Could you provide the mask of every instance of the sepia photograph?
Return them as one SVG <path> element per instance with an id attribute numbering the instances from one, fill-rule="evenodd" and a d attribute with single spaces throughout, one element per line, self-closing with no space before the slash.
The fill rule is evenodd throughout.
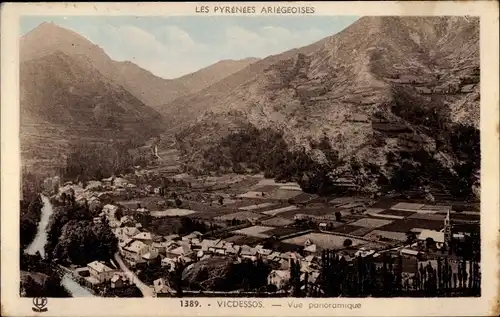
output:
<path id="1" fill-rule="evenodd" d="M 41 14 L 19 16 L 16 36 L 19 95 L 19 172 L 19 181 L 2 187 L 19 184 L 18 222 L 18 248 L 8 254 L 19 257 L 18 297 L 30 299 L 26 308 L 38 312 L 49 309 L 52 298 L 178 298 L 180 307 L 199 307 L 202 298 L 220 298 L 207 306 L 235 307 L 234 297 L 239 308 L 263 308 L 260 298 L 327 299 L 400 298 L 480 298 L 490 277 L 484 275 L 484 222 L 497 219 L 484 214 L 482 150 L 484 140 L 482 109 L 483 53 L 480 49 L 480 17 L 476 15 L 375 15 L 363 14 L 321 15 L 317 5 L 291 3 L 286 6 L 253 7 L 253 3 L 223 6 L 190 4 L 190 15 Z"/>

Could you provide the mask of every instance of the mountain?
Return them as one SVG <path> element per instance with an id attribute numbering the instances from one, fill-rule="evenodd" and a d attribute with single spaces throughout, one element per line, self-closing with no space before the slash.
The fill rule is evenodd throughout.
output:
<path id="1" fill-rule="evenodd" d="M 120 140 L 133 144 L 141 144 L 153 136 L 159 135 L 163 128 L 163 121 L 160 114 L 137 99 L 122 87 L 107 79 L 94 67 L 92 62 L 81 57 L 76 59 L 60 51 L 20 63 L 21 146 L 25 160 L 39 163 L 43 161 L 60 161 L 62 155 L 67 152 L 72 145 L 80 141 L 104 143 L 114 140 Z"/>
<path id="2" fill-rule="evenodd" d="M 363 17 L 339 33 L 308 46 L 264 59 L 255 63 L 198 93 L 174 100 L 177 108 L 184 111 L 178 114 L 186 124 L 177 137 L 187 162 L 197 167 L 214 153 L 212 148 L 218 146 L 221 153 L 230 141 L 229 136 L 249 125 L 263 129 L 281 131 L 285 140 L 291 147 L 311 149 L 311 140 L 318 140 L 326 136 L 346 165 L 354 161 L 373 165 L 383 170 L 388 168 L 388 153 L 424 150 L 446 170 L 461 162 L 457 154 L 451 150 L 452 135 L 459 126 L 478 128 L 479 120 L 479 20 L 474 18 L 452 17 Z M 203 109 L 203 115 L 194 118 Z"/>
<path id="3" fill-rule="evenodd" d="M 240 60 L 223 60 L 209 66 L 193 73 L 181 77 L 176 80 L 180 82 L 192 93 L 202 90 L 235 73 L 243 69 L 249 65 L 259 60 L 258 58 L 247 58 Z"/>
<path id="4" fill-rule="evenodd" d="M 312 52 L 318 47 L 322 45 L 323 41 L 320 41 L 311 45 L 303 47 L 299 49 L 293 49 L 278 55 L 273 55 L 258 61 L 251 59 L 249 65 L 234 73 L 219 80 L 213 84 L 198 92 L 183 96 L 174 100 L 162 107 L 162 111 L 165 115 L 166 119 L 171 127 L 169 131 L 175 132 L 191 123 L 199 114 L 206 111 L 217 105 L 219 101 L 234 91 L 241 85 L 262 73 L 270 66 L 282 60 L 286 60 L 299 53 L 307 54 Z"/>
<path id="5" fill-rule="evenodd" d="M 52 166 L 57 165 L 64 160 L 64 156 L 78 140 L 99 143 L 112 139 L 137 145 L 160 133 L 165 127 L 164 120 L 156 110 L 162 107 L 163 103 L 192 92 L 200 90 L 237 71 L 256 60 L 251 58 L 239 61 L 221 61 L 197 72 L 175 80 L 168 80 L 158 77 L 130 62 L 118 62 L 113 60 L 99 47 L 77 33 L 50 23 L 43 23 L 20 38 L 21 109 L 22 113 L 21 123 L 23 160 L 28 166 Z"/>
<path id="6" fill-rule="evenodd" d="M 21 60 L 27 60 L 48 55 L 56 51 L 60 51 L 75 58 L 90 59 L 102 75 L 122 86 L 143 103 L 161 112 L 163 106 L 176 98 L 199 91 L 248 65 L 258 59 L 250 58 L 237 61 L 228 60 L 219 62 L 196 72 L 177 79 L 166 79 L 159 77 L 129 61 L 119 62 L 113 60 L 99 47 L 77 33 L 67 29 L 60 27 L 53 23 L 45 22 L 26 34 L 20 41 Z"/>

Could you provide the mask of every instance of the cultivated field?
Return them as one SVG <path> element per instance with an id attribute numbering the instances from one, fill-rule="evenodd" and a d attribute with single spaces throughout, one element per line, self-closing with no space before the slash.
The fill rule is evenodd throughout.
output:
<path id="1" fill-rule="evenodd" d="M 345 225 L 333 228 L 331 231 L 339 233 L 348 234 L 353 234 L 353 232 L 355 232 L 359 230 L 366 229 L 366 228 L 360 226 L 356 226 L 352 225 L 348 224 L 350 225 Z M 372 228 L 367 228 L 371 230 L 370 231 L 374 229 Z"/>
<path id="2" fill-rule="evenodd" d="M 392 206 L 390 209 L 407 211 L 416 212 L 426 205 L 422 204 L 410 203 L 400 202 L 402 203 L 398 203 Z"/>
<path id="3" fill-rule="evenodd" d="M 237 212 L 224 215 L 216 217 L 213 219 L 220 221 L 230 221 L 234 219 L 237 220 L 241 220 L 243 221 L 249 219 L 258 219 L 263 217 L 265 216 L 261 214 L 248 211 L 240 211 L 242 212 Z"/>
<path id="4" fill-rule="evenodd" d="M 308 240 L 315 244 L 321 249 L 336 249 L 343 248 L 343 244 L 345 239 L 350 239 L 352 242 L 352 246 L 362 244 L 366 241 L 351 238 L 347 238 L 343 236 L 338 236 L 333 234 L 319 233 L 310 233 L 305 235 L 295 237 L 288 239 L 282 241 L 285 243 L 299 245 L 303 245 Z"/>
<path id="5" fill-rule="evenodd" d="M 237 234 L 249 236 L 263 238 L 267 238 L 271 236 L 266 232 L 270 231 L 275 228 L 267 226 L 253 226 L 251 227 L 250 227 L 233 231 L 232 232 L 233 234 Z"/>
<path id="6" fill-rule="evenodd" d="M 423 219 L 440 221 L 444 221 L 445 217 L 446 219 L 446 214 L 434 214 L 420 213 L 416 213 L 412 215 L 407 218 L 416 219 Z"/>
<path id="7" fill-rule="evenodd" d="M 267 203 L 263 203 L 252 205 L 241 207 L 237 208 L 240 210 L 246 211 L 250 211 L 267 208 L 273 206 L 275 206 L 275 203 L 265 202 Z"/>
<path id="8" fill-rule="evenodd" d="M 403 242 L 407 240 L 406 238 L 406 234 L 402 232 L 387 231 L 377 230 L 373 230 L 373 231 L 365 235 L 364 238 L 372 240 L 378 240 L 379 238 L 383 238 L 396 241 L 401 241 Z"/>
<path id="9" fill-rule="evenodd" d="M 268 231 L 263 232 L 263 234 L 270 236 L 276 235 L 278 238 L 303 231 L 305 231 L 304 229 L 289 227 L 277 227 L 279 228 L 274 228 Z"/>
<path id="10" fill-rule="evenodd" d="M 295 182 L 291 182 L 281 183 L 277 182 L 273 179 L 267 179 L 262 177 L 257 184 L 257 186 L 277 186 L 275 187 L 290 186 L 296 187 L 299 185 Z"/>
<path id="11" fill-rule="evenodd" d="M 269 219 L 268 219 L 261 222 L 263 224 L 261 225 L 276 227 L 281 227 L 293 224 L 295 222 L 292 220 L 280 217 L 274 217 Z"/>
<path id="12" fill-rule="evenodd" d="M 289 206 L 280 208 L 267 211 L 261 213 L 271 216 L 274 216 L 284 212 L 293 211 L 298 209 L 296 206 L 292 205 L 293 206 Z"/>
<path id="13" fill-rule="evenodd" d="M 364 236 L 373 230 L 373 228 L 359 228 L 359 229 L 349 232 L 349 234 L 356 236 L 362 237 Z"/>
<path id="14" fill-rule="evenodd" d="M 236 197 L 241 198 L 259 199 L 267 199 L 270 197 L 267 197 L 266 193 L 260 192 L 252 191 L 248 191 L 248 192 L 241 194 L 240 194 Z"/>
<path id="15" fill-rule="evenodd" d="M 166 209 L 168 210 L 161 211 L 157 211 L 151 212 L 151 215 L 154 217 L 170 217 L 181 216 L 185 216 L 196 213 L 196 211 L 187 209 Z"/>
<path id="16" fill-rule="evenodd" d="M 233 242 L 234 244 L 241 245 L 248 245 L 250 246 L 258 244 L 262 242 L 266 238 L 241 235 L 237 234 L 223 239 L 228 242 Z"/>
<path id="17" fill-rule="evenodd" d="M 116 203 L 117 203 L 129 209 L 133 210 L 137 209 L 139 203 L 141 207 L 146 208 L 150 211 L 159 211 L 160 209 L 159 205 L 156 203 L 161 202 L 162 204 L 165 200 L 158 196 L 149 196 L 151 197 L 146 197 L 130 200 L 117 201 Z"/>
<path id="18" fill-rule="evenodd" d="M 391 223 L 387 225 L 377 228 L 377 229 L 385 231 L 405 232 L 409 231 L 414 228 L 420 228 L 432 230 L 436 230 L 438 231 L 442 229 L 444 225 L 443 221 L 439 221 L 422 219 L 411 218 L 407 218 L 402 220 L 395 220 Z"/>
<path id="19" fill-rule="evenodd" d="M 404 217 L 408 217 L 415 214 L 415 212 L 409 211 L 400 210 L 386 209 L 388 210 L 383 210 L 378 214 L 389 215 L 400 216 Z"/>
<path id="20" fill-rule="evenodd" d="M 282 200 L 286 200 L 291 199 L 297 196 L 302 194 L 302 191 L 295 190 L 283 189 L 279 189 L 269 194 L 269 196 L 272 198 L 270 199 Z"/>
<path id="21" fill-rule="evenodd" d="M 352 226 L 364 227 L 371 228 L 375 228 L 385 226 L 390 224 L 393 222 L 390 220 L 378 219 L 368 218 L 364 218 L 352 223 L 349 224 Z"/>

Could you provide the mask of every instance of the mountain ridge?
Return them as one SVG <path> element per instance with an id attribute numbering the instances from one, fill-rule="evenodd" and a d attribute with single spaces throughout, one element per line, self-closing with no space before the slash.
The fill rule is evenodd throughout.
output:
<path id="1" fill-rule="evenodd" d="M 108 56 L 103 48 L 93 43 L 88 39 L 74 31 L 60 26 L 51 22 L 44 22 L 20 38 L 20 57 L 22 61 L 44 56 L 56 50 L 63 51 L 72 56 L 80 58 L 85 55 L 90 58 L 102 75 L 122 86 L 147 105 L 161 112 L 163 105 L 174 99 L 190 93 L 194 93 L 210 85 L 255 61 L 254 57 L 236 61 L 230 60 L 217 62 L 193 73 L 174 79 L 165 79 L 152 73 L 151 71 L 144 69 L 131 61 L 115 61 Z M 196 73 L 201 71 L 202 75 L 208 72 L 213 72 L 212 78 L 208 81 L 202 78 L 196 80 Z M 223 68 L 219 67 L 222 62 Z"/>
<path id="2" fill-rule="evenodd" d="M 201 149 L 222 146 L 219 141 L 233 134 L 248 123 L 256 127 L 283 131 L 286 142 L 291 146 L 305 147 L 310 150 L 310 142 L 326 135 L 341 157 L 386 168 L 388 154 L 423 149 L 442 165 L 447 165 L 448 157 L 455 164 L 460 164 L 460 160 L 442 145 L 450 143 L 451 130 L 462 124 L 477 130 L 479 121 L 479 23 L 477 19 L 465 19 L 458 17 L 366 17 L 360 19 L 339 33 L 308 46 L 310 50 L 297 49 L 274 57 L 268 64 L 264 64 L 265 59 L 250 65 L 258 70 L 252 74 L 247 68 L 226 79 L 230 80 L 245 71 L 250 74 L 223 92 L 210 94 L 219 83 L 193 96 L 183 97 L 186 110 L 195 109 L 194 113 L 204 106 L 207 113 L 190 119 L 194 121 L 177 135 L 187 163 L 196 170 L 208 154 Z M 441 139 L 434 134 L 440 129 L 443 135 Z"/>

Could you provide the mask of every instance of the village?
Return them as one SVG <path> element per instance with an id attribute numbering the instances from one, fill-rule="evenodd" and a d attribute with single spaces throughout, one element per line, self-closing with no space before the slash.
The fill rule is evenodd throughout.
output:
<path id="1" fill-rule="evenodd" d="M 107 223 L 118 241 L 118 251 L 113 260 L 108 262 L 94 261 L 83 267 L 66 268 L 80 284 L 94 291 L 104 288 L 121 289 L 137 287 L 144 296 L 162 297 L 175 296 L 179 289 L 169 277 L 214 258 L 229 258 L 235 263 L 260 261 L 270 267 L 265 290 L 275 296 L 291 296 L 291 286 L 296 285 L 296 273 L 302 289 L 318 284 L 324 268 L 325 254 L 335 249 L 335 258 L 350 267 L 356 266 L 358 258 L 369 258 L 379 270 L 385 267 L 388 260 L 400 271 L 402 288 L 407 291 L 418 290 L 420 282 L 417 277 L 427 270 L 436 272 L 442 269 L 442 261 L 447 261 L 446 276 L 455 283 L 450 288 L 460 289 L 469 282 L 469 289 L 479 282 L 479 262 L 470 249 L 479 247 L 479 211 L 471 205 L 438 204 L 432 201 L 399 201 L 395 199 L 356 197 L 325 197 L 304 193 L 296 183 L 278 183 L 259 175 L 226 175 L 218 177 L 198 177 L 172 172 L 166 177 L 156 171 L 142 171 L 138 169 L 133 174 L 76 184 L 69 182 L 60 185 L 57 178 L 49 179 L 45 186 L 50 189 L 59 188 L 53 199 L 60 199 L 61 195 L 73 195 L 77 204 L 87 204 L 90 209 L 101 210 L 93 220 L 95 224 Z M 193 296 L 214 291 L 208 288 L 195 290 L 183 289 L 183 293 Z M 168 272 L 148 276 L 145 272 Z"/>

